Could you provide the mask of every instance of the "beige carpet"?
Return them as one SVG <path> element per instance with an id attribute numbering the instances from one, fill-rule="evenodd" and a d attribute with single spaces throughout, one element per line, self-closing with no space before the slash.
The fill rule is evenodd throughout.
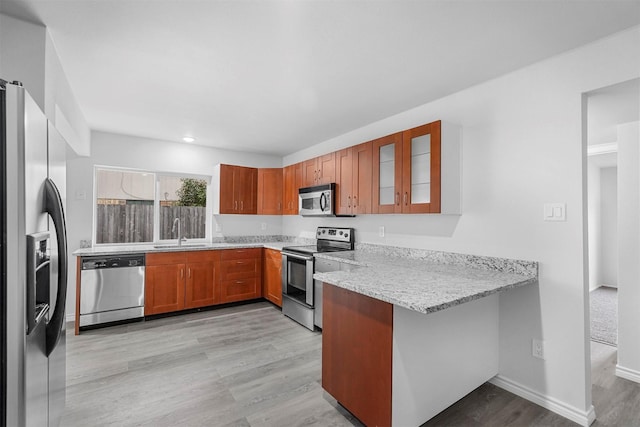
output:
<path id="1" fill-rule="evenodd" d="M 590 292 L 591 340 L 599 342 L 613 346 L 617 346 L 617 321 L 618 317 L 617 294 L 617 289 L 609 287 L 603 286 Z"/>

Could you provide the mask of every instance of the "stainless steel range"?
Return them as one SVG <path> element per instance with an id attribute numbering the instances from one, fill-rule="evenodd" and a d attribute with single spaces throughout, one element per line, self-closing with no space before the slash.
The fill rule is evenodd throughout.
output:
<path id="1" fill-rule="evenodd" d="M 317 241 L 316 245 L 284 247 L 282 251 L 282 279 L 283 301 L 282 310 L 284 314 L 311 330 L 322 327 L 322 283 L 314 283 L 313 277 L 314 269 L 314 254 L 324 252 L 346 251 L 354 249 L 354 228 L 318 227 L 316 235 Z"/>

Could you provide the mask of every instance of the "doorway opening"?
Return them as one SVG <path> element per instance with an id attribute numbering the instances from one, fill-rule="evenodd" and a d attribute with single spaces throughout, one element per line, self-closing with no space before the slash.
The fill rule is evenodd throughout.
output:
<path id="1" fill-rule="evenodd" d="M 618 153 L 620 133 L 620 127 L 640 120 L 638 93 L 640 89 L 640 79 L 636 79 L 592 91 L 587 94 L 587 143 L 588 191 L 589 263 L 590 330 L 592 341 L 601 343 L 614 347 L 618 346 L 618 310 L 619 228 L 618 224 L 619 212 L 618 207 L 625 201 L 618 199 L 618 183 L 620 178 L 626 179 L 627 170 L 618 168 Z"/>

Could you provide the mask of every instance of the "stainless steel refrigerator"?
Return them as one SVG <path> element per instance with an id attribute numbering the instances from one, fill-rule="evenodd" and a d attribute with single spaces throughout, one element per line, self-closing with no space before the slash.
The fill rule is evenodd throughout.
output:
<path id="1" fill-rule="evenodd" d="M 58 426 L 65 406 L 66 360 L 65 311 L 67 282 L 67 246 L 64 211 L 66 144 L 24 88 L 18 82 L 10 83 L 0 79 L 1 117 L 0 184 L 2 192 L 0 203 L 0 216 L 2 231 L 0 253 L 1 258 L 0 321 L 2 336 L 0 355 L 2 360 L 0 400 L 2 415 L 1 422 L 7 426 Z"/>

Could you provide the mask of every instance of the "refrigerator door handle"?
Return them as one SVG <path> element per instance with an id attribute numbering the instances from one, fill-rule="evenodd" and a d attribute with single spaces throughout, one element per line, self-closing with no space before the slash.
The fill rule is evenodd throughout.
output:
<path id="1" fill-rule="evenodd" d="M 46 329 L 46 353 L 48 357 L 58 344 L 65 316 L 65 312 L 67 285 L 67 241 L 64 211 L 61 197 L 59 191 L 51 179 L 47 178 L 45 181 L 45 210 L 52 218 L 56 232 L 58 255 L 58 276 L 56 305 Z"/>

